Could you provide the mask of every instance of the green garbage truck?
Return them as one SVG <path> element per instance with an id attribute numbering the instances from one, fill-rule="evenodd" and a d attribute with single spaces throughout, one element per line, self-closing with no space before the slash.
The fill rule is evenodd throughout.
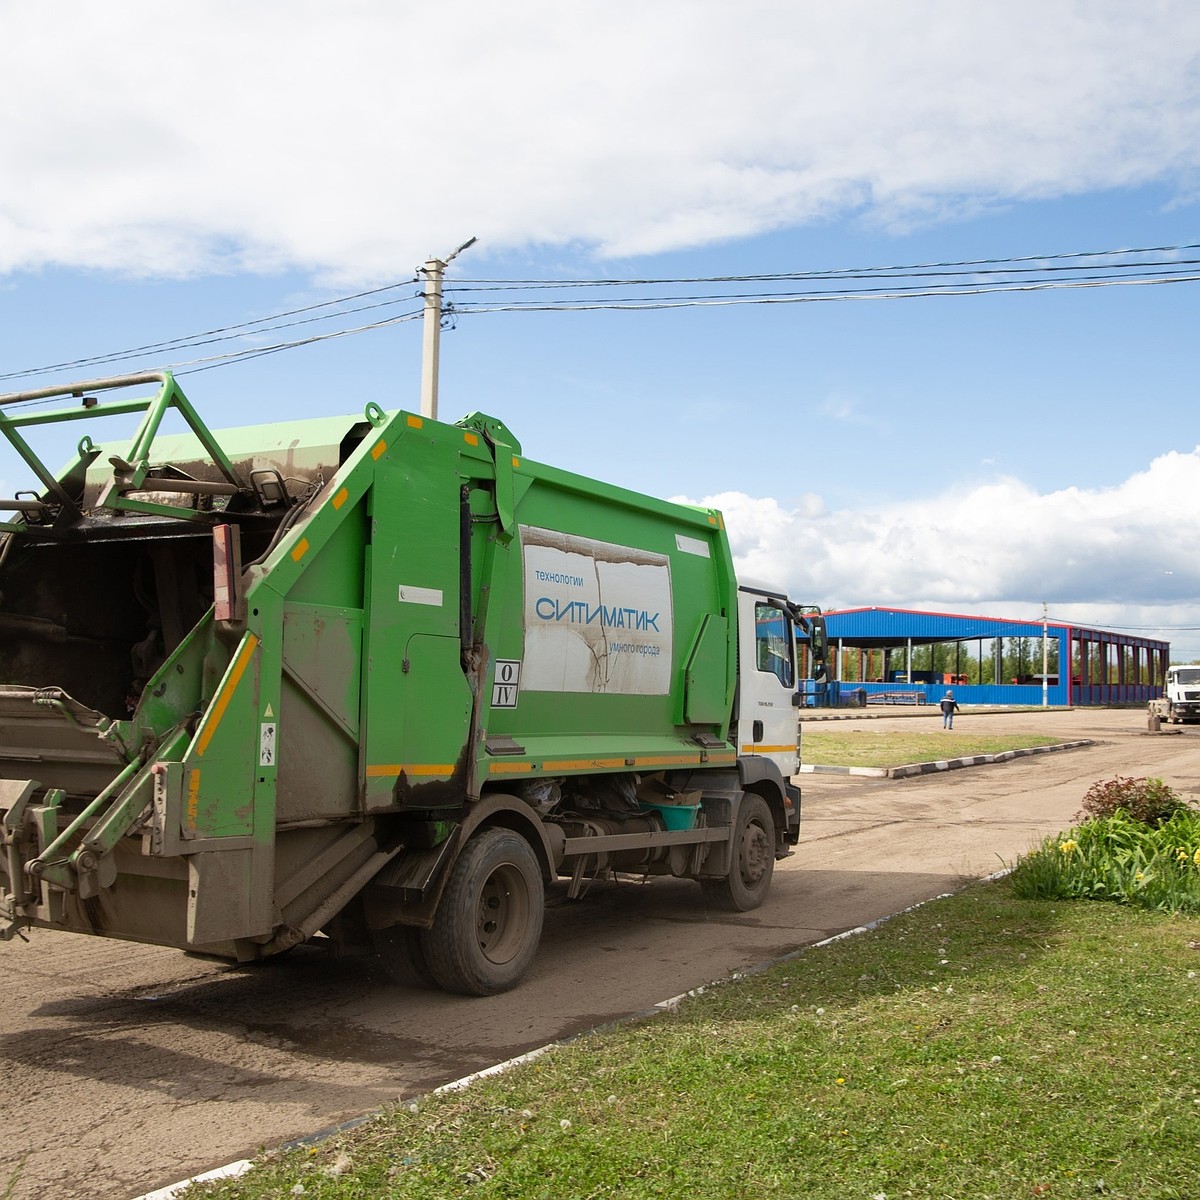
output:
<path id="1" fill-rule="evenodd" d="M 822 643 L 819 620 L 772 587 L 738 582 L 720 512 L 661 501 L 532 461 L 500 420 L 476 413 L 452 425 L 368 403 L 361 414 L 210 432 L 169 372 L 152 372 L 0 396 L 0 429 L 38 481 L 0 504 L 0 937 L 40 927 L 162 945 L 237 962 L 268 958 L 318 936 L 340 948 L 373 950 L 397 982 L 483 996 L 515 986 L 538 950 L 547 886 L 580 898 L 593 880 L 625 873 L 695 879 L 698 901 L 746 911 L 763 902 L 775 864 L 797 841 L 800 815 L 797 635 Z M 133 436 L 99 443 L 83 435 L 66 467 L 51 471 L 26 440 L 31 427 L 124 418 Z"/>

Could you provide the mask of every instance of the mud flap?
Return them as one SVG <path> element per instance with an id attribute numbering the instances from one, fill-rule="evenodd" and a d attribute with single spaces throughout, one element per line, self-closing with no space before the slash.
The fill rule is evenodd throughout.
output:
<path id="1" fill-rule="evenodd" d="M 254 851 L 248 848 L 239 850 L 221 850 L 195 853 L 188 857 L 188 889 L 187 940 L 190 945 L 197 946 L 233 941 L 253 933 L 266 934 L 270 929 L 253 930 L 253 873 Z"/>
<path id="2" fill-rule="evenodd" d="M 402 852 L 380 872 L 362 894 L 367 925 L 372 930 L 385 928 L 400 922 L 428 926 L 433 920 L 434 905 L 427 902 L 431 894 L 440 897 L 441 887 L 433 886 L 440 881 L 444 883 L 443 868 L 456 852 L 457 840 L 453 835 L 431 848 L 413 848 Z"/>

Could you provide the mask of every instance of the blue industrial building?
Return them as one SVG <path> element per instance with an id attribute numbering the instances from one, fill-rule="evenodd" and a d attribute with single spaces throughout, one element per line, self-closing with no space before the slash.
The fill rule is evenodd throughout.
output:
<path id="1" fill-rule="evenodd" d="M 810 684 L 810 704 L 936 704 L 950 688 L 961 704 L 1069 706 L 1142 703 L 1161 695 L 1171 647 L 1167 642 L 1047 620 L 1033 622 L 900 609 L 871 607 L 829 611 L 825 616 L 829 647 L 830 679 L 827 687 Z M 913 660 L 922 658 L 939 669 L 920 670 Z M 922 656 L 914 651 L 935 646 L 943 649 Z"/>

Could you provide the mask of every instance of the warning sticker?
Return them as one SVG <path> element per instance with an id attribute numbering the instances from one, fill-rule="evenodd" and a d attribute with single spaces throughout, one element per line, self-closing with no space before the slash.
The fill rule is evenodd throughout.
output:
<path id="1" fill-rule="evenodd" d="M 276 762 L 276 723 L 260 723 L 260 751 L 259 766 L 274 766 Z"/>

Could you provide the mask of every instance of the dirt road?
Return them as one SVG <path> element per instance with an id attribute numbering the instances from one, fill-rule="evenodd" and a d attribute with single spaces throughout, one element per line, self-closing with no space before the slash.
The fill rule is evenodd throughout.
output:
<path id="1" fill-rule="evenodd" d="M 276 963 L 240 970 L 202 963 L 175 952 L 43 931 L 0 947 L 0 1050 L 4 1136 L 0 1144 L 0 1196 L 123 1199 L 435 1086 L 528 1049 L 637 1010 L 728 973 L 890 913 L 999 868 L 1043 835 L 1067 827 L 1089 782 L 1116 774 L 1161 776 L 1188 796 L 1200 797 L 1200 729 L 1149 737 L 1143 712 L 1075 710 L 959 717 L 959 728 L 1027 729 L 1068 739 L 1096 738 L 1094 747 L 906 780 L 804 775 L 804 833 L 798 853 L 779 866 L 769 904 L 751 914 L 729 915 L 706 910 L 696 885 L 672 880 L 595 887 L 581 902 L 555 904 L 548 915 L 541 951 L 527 983 L 503 997 L 471 999 L 395 989 L 370 960 L 337 961 L 307 947 Z M 871 721 L 878 730 L 917 718 L 897 715 Z"/>

